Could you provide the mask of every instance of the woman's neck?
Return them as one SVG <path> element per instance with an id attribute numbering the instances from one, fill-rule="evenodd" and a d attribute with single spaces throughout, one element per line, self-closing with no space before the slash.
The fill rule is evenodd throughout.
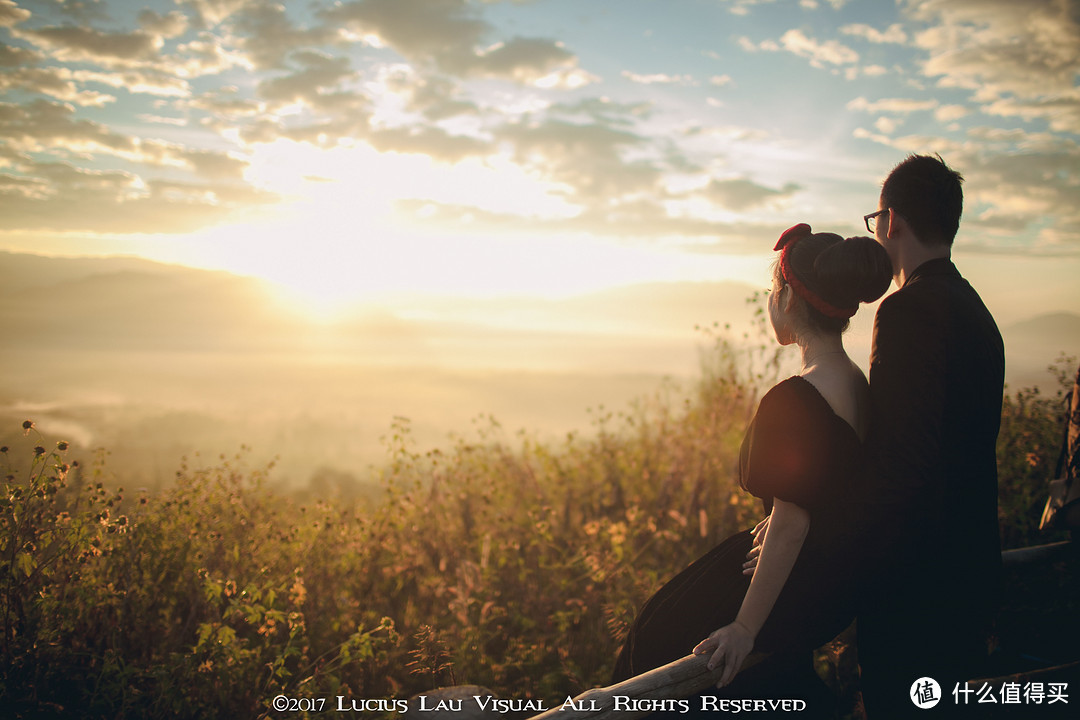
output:
<path id="1" fill-rule="evenodd" d="M 805 371 L 816 365 L 821 358 L 826 356 L 830 357 L 845 353 L 840 333 L 833 334 L 819 334 L 809 335 L 805 338 L 800 338 L 798 342 L 801 352 L 802 370 Z"/>

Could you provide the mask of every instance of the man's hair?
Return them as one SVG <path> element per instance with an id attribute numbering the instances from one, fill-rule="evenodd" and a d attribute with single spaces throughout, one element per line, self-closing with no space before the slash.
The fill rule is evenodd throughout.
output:
<path id="1" fill-rule="evenodd" d="M 923 243 L 929 245 L 951 245 L 958 230 L 963 205 L 962 176 L 947 166 L 940 157 L 913 154 L 897 165 L 883 183 L 881 195 L 884 208 L 890 208 L 903 217 L 917 238 Z"/>

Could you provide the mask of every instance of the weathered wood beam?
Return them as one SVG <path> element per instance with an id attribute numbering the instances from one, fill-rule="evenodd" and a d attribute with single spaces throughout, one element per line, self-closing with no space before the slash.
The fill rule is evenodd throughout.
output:
<path id="1" fill-rule="evenodd" d="M 1031 564 L 1043 561 L 1050 561 L 1064 558 L 1074 551 L 1073 543 L 1069 541 L 1060 542 L 1002 551 L 1002 564 L 1007 567 L 1014 567 Z"/>
<path id="2" fill-rule="evenodd" d="M 689 655 L 683 658 L 611 686 L 591 689 L 573 698 L 574 709 L 560 705 L 530 719 L 535 720 L 629 720 L 649 714 L 653 709 L 648 707 L 638 711 L 631 709 L 615 710 L 615 696 L 625 696 L 634 700 L 666 700 L 686 698 L 716 685 L 723 669 L 707 670 L 708 655 Z M 760 662 L 767 655 L 754 653 L 743 663 L 743 670 Z"/>

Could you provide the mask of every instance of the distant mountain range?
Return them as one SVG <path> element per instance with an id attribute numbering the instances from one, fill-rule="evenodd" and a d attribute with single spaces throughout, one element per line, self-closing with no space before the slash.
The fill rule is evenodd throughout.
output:
<path id="1" fill-rule="evenodd" d="M 352 353 L 358 361 L 415 365 L 439 361 L 440 352 L 456 366 L 483 366 L 485 358 L 498 366 L 513 366 L 517 348 L 548 347 L 545 359 L 562 369 L 578 361 L 595 366 L 586 356 L 591 353 L 607 356 L 602 348 L 635 348 L 646 357 L 645 345 L 682 353 L 698 338 L 693 327 L 730 323 L 736 336 L 750 329 L 753 311 L 746 301 L 758 288 L 739 282 L 638 284 L 559 300 L 529 299 L 395 298 L 392 305 L 369 306 L 332 327 L 312 323 L 287 307 L 269 284 L 256 279 L 133 258 L 58 258 L 0 252 L 0 330 L 9 349 L 85 351 L 305 352 L 310 351 Z M 1062 353 L 1080 355 L 1080 314 L 1054 311 L 1003 327 L 1011 381 L 1031 381 Z M 853 342 L 868 344 L 870 313 L 859 317 L 862 337 Z M 531 368 L 540 360 L 531 349 L 517 358 Z M 580 352 L 557 358 L 557 354 L 577 344 Z M 620 369 L 632 368 L 633 357 L 621 357 Z M 477 357 L 469 358 L 469 348 L 476 348 Z M 657 369 L 654 362 L 640 369 Z"/>
<path id="2" fill-rule="evenodd" d="M 468 429 L 473 418 L 490 412 L 510 430 L 525 429 L 554 437 L 590 427 L 589 408 L 601 405 L 616 411 L 661 389 L 663 376 L 693 380 L 699 367 L 699 349 L 712 341 L 693 327 L 729 323 L 734 340 L 751 330 L 755 309 L 746 303 L 755 288 L 741 283 L 661 283 L 631 286 L 559 300 L 519 298 L 481 299 L 401 297 L 364 309 L 336 324 L 315 323 L 288 307 L 272 287 L 260 280 L 130 258 L 52 258 L 0 252 L 0 439 L 10 443 L 29 416 L 48 434 L 73 441 L 78 448 L 108 447 L 130 482 L 168 481 L 183 454 L 231 452 L 244 443 L 266 456 L 279 455 L 279 472 L 297 482 L 326 465 L 351 472 L 381 458 L 380 441 L 396 415 L 409 417 L 420 446 L 440 444 L 448 433 Z M 1005 326 L 1008 383 L 1015 388 L 1038 384 L 1052 390 L 1047 366 L 1063 352 L 1080 355 L 1080 314 L 1057 311 Z M 872 311 L 859 314 L 846 344 L 860 364 L 868 356 Z M 769 342 L 768 336 L 750 335 L 751 343 Z"/>

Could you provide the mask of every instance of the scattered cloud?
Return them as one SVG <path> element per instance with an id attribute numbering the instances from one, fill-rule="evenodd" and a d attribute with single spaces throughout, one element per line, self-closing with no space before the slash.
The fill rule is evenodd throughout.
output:
<path id="1" fill-rule="evenodd" d="M 166 38 L 174 38 L 184 34 L 188 27 L 188 17 L 180 11 L 171 11 L 165 15 L 161 15 L 153 10 L 145 9 L 138 14 L 138 21 L 141 27 L 148 32 Z"/>
<path id="2" fill-rule="evenodd" d="M 858 37 L 875 44 L 906 44 L 909 38 L 902 25 L 897 23 L 891 25 L 883 31 L 868 25 L 859 23 L 841 26 L 840 32 L 847 35 Z"/>
<path id="3" fill-rule="evenodd" d="M 132 93 L 166 97 L 180 98 L 187 97 L 191 92 L 189 82 L 174 75 L 149 70 L 129 69 L 118 71 L 105 71 L 77 70 L 70 73 L 70 77 L 80 83 L 96 83 Z"/>
<path id="4" fill-rule="evenodd" d="M 711 181 L 702 194 L 711 201 L 727 209 L 735 211 L 745 211 L 791 197 L 803 188 L 795 183 L 788 183 L 780 188 L 770 188 L 756 183 L 746 178 L 732 178 Z"/>
<path id="5" fill-rule="evenodd" d="M 614 200 L 638 193 L 655 192 L 661 177 L 661 170 L 656 163 L 646 160 L 631 161 L 626 157 L 629 150 L 643 148 L 648 144 L 646 138 L 624 129 L 597 123 L 582 124 L 550 119 L 546 121 L 510 124 L 497 131 L 498 140 L 509 143 L 519 164 L 536 172 L 546 179 L 563 187 L 569 200 L 587 204 Z"/>
<path id="6" fill-rule="evenodd" d="M 778 42 L 771 39 L 756 43 L 744 36 L 735 39 L 740 48 L 747 52 L 754 53 L 759 51 L 774 52 L 785 51 L 809 60 L 811 65 L 816 68 L 849 65 L 859 62 L 860 56 L 856 51 L 836 40 L 820 41 L 807 35 L 801 29 L 790 29 L 783 34 Z"/>
<path id="7" fill-rule="evenodd" d="M 938 107 L 934 110 L 934 115 L 937 120 L 946 123 L 955 121 L 970 115 L 972 111 L 966 106 L 955 104 L 951 104 Z"/>
<path id="8" fill-rule="evenodd" d="M 809 59 L 812 66 L 820 68 L 830 65 L 844 65 L 859 62 L 859 56 L 857 52 L 835 40 L 830 40 L 822 42 L 808 36 L 798 29 L 791 29 L 784 33 L 780 40 L 783 49 L 796 55 Z"/>
<path id="9" fill-rule="evenodd" d="M 1045 119 L 1059 128 L 1074 133 L 1080 131 L 1080 98 L 1076 91 L 1076 81 L 1080 71 L 1080 12 L 1073 0 L 1030 0 L 1021 4 L 1004 0 L 964 0 L 949 2 L 938 0 L 912 0 L 904 6 L 910 17 L 928 26 L 915 36 L 915 44 L 928 54 L 922 65 L 922 73 L 943 87 L 969 89 L 977 101 L 989 106 L 999 103 L 994 113 Z"/>
<path id="10" fill-rule="evenodd" d="M 512 6 L 494 7 L 500 0 L 317 0 L 305 5 L 263 0 L 172 0 L 123 18 L 104 15 L 104 3 L 58 3 L 32 12 L 9 0 L 0 0 L 0 93 L 0 191 L 8 208 L 19 197 L 32 204 L 4 219 L 5 228 L 31 212 L 71 214 L 95 199 L 103 209 L 135 213 L 129 225 L 88 211 L 87 227 L 143 227 L 156 206 L 167 216 L 190 205 L 195 226 L 267 201 L 249 185 L 253 158 L 281 139 L 322 149 L 368 147 L 387 155 L 425 156 L 438 164 L 507 162 L 573 212 L 544 220 L 543 228 L 612 234 L 718 238 L 734 226 L 731 217 L 774 208 L 779 215 L 817 199 L 834 180 L 825 172 L 792 182 L 758 183 L 779 160 L 817 151 L 793 149 L 805 140 L 769 107 L 795 83 L 827 82 L 838 127 L 864 126 L 823 139 L 833 156 L 852 152 L 851 165 L 873 162 L 861 152 L 873 142 L 885 163 L 899 153 L 940 151 L 993 181 L 971 181 L 974 216 L 987 228 L 1038 233 L 1043 242 L 1071 242 L 1072 210 L 1053 210 L 1058 202 L 1077 208 L 1076 147 L 1059 141 L 1079 135 L 1080 19 L 1075 0 L 906 0 L 869 23 L 843 0 L 806 0 L 782 14 L 772 0 L 728 0 L 730 34 L 707 49 L 683 47 L 686 64 L 650 74 L 623 68 L 648 66 L 650 55 L 628 53 L 615 65 L 595 49 L 572 48 L 560 39 L 560 24 L 506 21 Z M 424 206 L 427 220 L 455 217 L 476 227 L 511 227 L 521 215 L 462 203 Z M 651 44 L 664 42 L 659 26 L 640 33 Z M 530 4 L 530 22 L 554 11 Z M 323 168 L 299 168 L 298 177 L 323 175 Z M 595 21 L 585 8 L 575 22 Z M 679 87 L 660 102 L 661 89 Z M 1007 175 L 1010 162 L 1023 169 Z"/>
<path id="11" fill-rule="evenodd" d="M 26 105 L 0 102 L 0 136 L 12 149 L 22 152 L 39 152 L 56 147 L 62 147 L 72 152 L 87 154 L 103 154 L 157 167 L 175 166 L 216 177 L 239 177 L 244 162 L 220 151 L 189 149 L 177 144 L 113 132 L 104 125 L 75 117 L 75 109 L 69 105 L 43 100 L 37 100 Z"/>
<path id="12" fill-rule="evenodd" d="M 904 114 L 935 109 L 939 104 L 937 100 L 918 100 L 902 98 L 888 98 L 872 102 L 863 97 L 859 97 L 847 103 L 847 109 L 867 112 L 871 113 L 886 112 Z"/>
<path id="13" fill-rule="evenodd" d="M 262 2 L 244 6 L 231 11 L 233 31 L 242 37 L 241 46 L 255 69 L 273 69 L 283 67 L 285 59 L 293 51 L 308 48 L 317 48 L 338 38 L 339 32 L 328 26 L 318 26 L 311 28 L 297 28 L 287 16 L 285 5 Z"/>
<path id="14" fill-rule="evenodd" d="M 696 82 L 691 75 L 670 75 L 661 73 L 649 74 L 638 74 L 628 71 L 623 71 L 622 75 L 634 83 L 645 85 L 660 84 L 683 85 L 692 85 Z"/>
<path id="15" fill-rule="evenodd" d="M 0 0 L 0 26 L 5 27 L 12 27 L 30 18 L 32 14 L 28 10 L 18 7 L 13 0 Z"/>
<path id="16" fill-rule="evenodd" d="M 3 227 L 28 230 L 69 231 L 105 233 L 187 233 L 224 221 L 245 210 L 275 201 L 278 197 L 251 188 L 218 183 L 195 184 L 160 181 L 145 181 L 137 175 L 121 171 L 92 171 L 61 163 L 32 163 L 20 168 L 22 176 L 0 175 L 0 219 Z"/>
<path id="17" fill-rule="evenodd" d="M 112 33 L 81 26 L 56 26 L 33 29 L 19 28 L 12 31 L 15 37 L 32 43 L 40 49 L 48 52 L 56 59 L 63 62 L 96 62 L 108 67 L 125 67 L 158 59 L 163 42 L 161 36 L 141 30 L 123 33 Z"/>
<path id="18" fill-rule="evenodd" d="M 215 27 L 245 7 L 258 2 L 258 0 L 180 0 L 181 3 L 194 9 L 201 25 Z"/>
<path id="19" fill-rule="evenodd" d="M 30 92 L 37 92 L 67 102 L 86 107 L 100 107 L 116 100 L 115 96 L 91 90 L 80 90 L 74 80 L 75 74 L 66 68 L 56 67 L 19 67 L 13 71 L 0 74 L 0 91 L 22 90 Z"/>

